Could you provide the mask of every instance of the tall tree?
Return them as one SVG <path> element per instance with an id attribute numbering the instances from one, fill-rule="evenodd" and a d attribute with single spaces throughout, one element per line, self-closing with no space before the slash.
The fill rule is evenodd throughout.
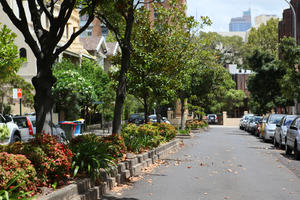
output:
<path id="1" fill-rule="evenodd" d="M 8 0 L 1 0 L 0 2 L 4 11 L 13 23 L 22 33 L 25 39 L 25 42 L 28 44 L 36 58 L 37 74 L 32 80 L 35 89 L 34 104 L 37 120 L 37 134 L 41 133 L 43 129 L 49 131 L 50 129 L 49 124 L 45 123 L 46 115 L 50 113 L 53 105 L 53 98 L 51 95 L 51 89 L 56 80 L 52 73 L 52 65 L 58 57 L 58 55 L 68 48 L 76 38 L 78 36 L 87 28 L 94 18 L 94 10 L 97 4 L 103 3 L 102 1 L 90 0 L 66 0 L 62 1 L 52 0 L 51 1 L 37 0 L 26 1 L 20 0 L 16 0 L 17 11 L 12 8 L 8 2 Z M 85 25 L 73 33 L 67 42 L 61 46 L 58 45 L 65 31 L 65 27 L 72 14 L 73 10 L 77 8 L 79 4 L 82 8 L 82 13 L 88 13 L 89 17 Z M 50 25 L 49 27 L 44 27 L 42 21 L 45 16 Z M 31 22 L 33 27 L 33 33 L 31 30 Z M 29 10 L 30 15 L 25 14 Z"/>
<path id="2" fill-rule="evenodd" d="M 18 48 L 14 43 L 14 39 L 16 38 L 16 34 L 9 29 L 5 26 L 1 26 L 0 33 L 0 90 L 0 112 L 3 113 L 4 111 L 4 98 L 6 97 L 10 99 L 8 94 L 10 94 L 13 88 L 21 88 L 23 91 L 23 104 L 28 106 L 32 106 L 33 101 L 32 86 L 26 82 L 23 78 L 17 75 L 17 72 L 23 63 L 24 59 L 19 57 L 19 53 Z"/>

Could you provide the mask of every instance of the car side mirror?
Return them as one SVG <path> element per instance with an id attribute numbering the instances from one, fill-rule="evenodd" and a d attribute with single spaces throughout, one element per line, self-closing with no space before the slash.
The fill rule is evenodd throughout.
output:
<path id="1" fill-rule="evenodd" d="M 295 126 L 290 126 L 290 129 L 297 130 L 297 127 Z"/>

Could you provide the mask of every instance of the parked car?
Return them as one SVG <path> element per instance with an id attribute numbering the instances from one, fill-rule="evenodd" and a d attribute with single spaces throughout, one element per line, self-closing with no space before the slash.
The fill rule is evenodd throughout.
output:
<path id="1" fill-rule="evenodd" d="M 265 125 L 263 132 L 263 136 L 262 137 L 264 141 L 269 141 L 273 139 L 275 133 L 276 125 L 277 124 L 279 124 L 280 120 L 286 115 L 282 114 L 270 114 L 267 119 Z"/>
<path id="2" fill-rule="evenodd" d="M 297 160 L 299 160 L 300 158 L 300 117 L 296 117 L 292 122 L 289 127 L 285 138 L 285 151 L 287 155 L 291 154 L 292 152 L 293 151 L 294 151 L 294 155 Z"/>
<path id="3" fill-rule="evenodd" d="M 18 126 L 21 133 L 22 141 L 27 141 L 34 138 L 36 134 L 36 116 L 32 115 L 27 115 L 29 116 L 16 116 L 12 117 L 14 123 Z M 54 123 L 50 122 L 49 126 L 50 126 L 52 130 L 51 131 L 49 134 L 50 134 L 57 137 L 57 139 L 59 142 L 63 142 L 65 137 L 65 133 L 64 130 L 59 127 L 59 125 L 55 125 Z"/>
<path id="4" fill-rule="evenodd" d="M 218 122 L 218 118 L 216 114 L 208 114 L 207 117 L 208 123 L 211 124 L 217 124 Z"/>
<path id="5" fill-rule="evenodd" d="M 134 124 L 139 125 L 145 123 L 145 121 L 144 114 L 142 113 L 134 113 L 136 114 L 131 114 L 128 119 L 128 123 L 136 123 Z"/>
<path id="6" fill-rule="evenodd" d="M 245 129 L 245 126 L 250 116 L 254 116 L 254 114 L 248 114 L 244 115 L 240 121 L 240 129 L 243 130 Z"/>
<path id="7" fill-rule="evenodd" d="M 253 116 L 249 116 L 247 120 L 246 119 L 245 123 L 244 128 L 245 126 L 244 130 L 248 132 L 249 132 L 250 125 L 254 120 L 254 114 Z"/>
<path id="8" fill-rule="evenodd" d="M 286 115 L 281 119 L 280 123 L 276 125 L 276 128 L 273 141 L 275 147 L 279 146 L 280 150 L 281 149 L 285 146 L 285 139 L 288 127 L 289 127 L 292 122 L 297 116 L 295 115 Z"/>
<path id="9" fill-rule="evenodd" d="M 153 114 L 154 115 L 150 115 L 149 118 L 148 116 L 149 122 L 154 123 L 158 122 L 157 121 L 157 115 Z M 161 122 L 170 124 L 169 120 L 165 117 L 162 117 L 161 120 Z"/>
<path id="10" fill-rule="evenodd" d="M 17 125 L 13 123 L 11 118 L 8 116 L 4 117 L 1 113 L 0 116 L 0 126 L 7 125 L 9 132 L 9 136 L 7 137 L 2 141 L 0 141 L 0 144 L 6 144 L 13 143 L 19 141 L 21 141 L 21 134 L 19 129 Z"/>
<path id="11" fill-rule="evenodd" d="M 253 134 L 255 134 L 257 127 L 258 121 L 262 119 L 262 116 L 253 116 L 250 120 L 248 126 L 248 130 L 247 128 L 248 132 L 249 132 Z"/>

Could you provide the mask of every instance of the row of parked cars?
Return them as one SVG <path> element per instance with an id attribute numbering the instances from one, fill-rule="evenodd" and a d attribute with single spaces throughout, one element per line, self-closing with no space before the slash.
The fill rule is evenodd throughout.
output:
<path id="1" fill-rule="evenodd" d="M 4 116 L 0 114 L 0 126 L 6 124 L 9 130 L 9 136 L 4 139 L 4 141 L 1 141 L 1 144 L 6 144 L 13 143 L 19 141 L 23 141 L 25 142 L 29 140 L 34 138 L 36 134 L 36 116 L 34 115 L 18 116 L 14 116 L 8 115 Z M 52 130 L 52 135 L 57 136 L 58 140 L 62 142 L 65 137 L 65 131 L 58 126 L 60 125 L 56 125 L 51 122 L 50 126 Z"/>
<path id="2" fill-rule="evenodd" d="M 274 146 L 279 148 L 284 149 L 287 155 L 294 153 L 295 158 L 300 161 L 300 116 L 295 115 L 277 114 L 271 114 L 267 116 L 259 116 L 252 114 L 248 114 L 243 116 L 243 117 L 240 121 L 240 129 L 247 131 L 255 135 L 260 138 L 262 138 L 265 142 L 269 141 L 273 142 Z"/>

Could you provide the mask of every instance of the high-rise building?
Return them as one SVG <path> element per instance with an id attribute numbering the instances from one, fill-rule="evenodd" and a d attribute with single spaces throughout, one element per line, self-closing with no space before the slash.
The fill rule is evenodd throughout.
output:
<path id="1" fill-rule="evenodd" d="M 229 25 L 229 31 L 232 32 L 242 32 L 246 31 L 251 28 L 251 10 L 249 9 L 248 11 L 244 11 L 242 17 L 231 18 L 231 21 Z"/>

